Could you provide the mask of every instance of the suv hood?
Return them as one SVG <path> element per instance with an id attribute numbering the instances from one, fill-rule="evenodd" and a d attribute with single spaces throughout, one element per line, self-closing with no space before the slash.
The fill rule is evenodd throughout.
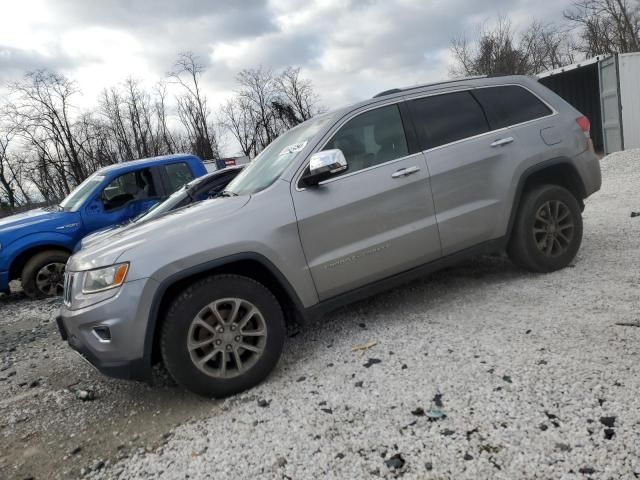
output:
<path id="1" fill-rule="evenodd" d="M 162 237 L 179 229 L 184 235 L 188 235 L 189 224 L 206 222 L 212 224 L 243 207 L 249 201 L 250 196 L 218 198 L 201 202 L 170 212 L 154 220 L 131 225 L 114 231 L 110 234 L 91 243 L 70 258 L 67 267 L 70 271 L 81 271 L 115 264 L 122 254 L 128 250 L 142 246 L 148 242 L 162 242 Z"/>

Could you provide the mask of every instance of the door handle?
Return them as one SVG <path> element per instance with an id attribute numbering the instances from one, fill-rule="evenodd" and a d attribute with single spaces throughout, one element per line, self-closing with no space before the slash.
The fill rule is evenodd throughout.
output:
<path id="1" fill-rule="evenodd" d="M 421 169 L 416 166 L 412 166 L 407 168 L 401 169 L 397 171 L 392 174 L 392 178 L 399 178 L 408 176 L 415 173 L 419 172 L 420 170 Z"/>
<path id="2" fill-rule="evenodd" d="M 508 138 L 499 139 L 491 143 L 491 147 L 497 147 L 504 146 L 513 142 L 514 142 L 514 138 L 512 137 L 506 137 Z"/>

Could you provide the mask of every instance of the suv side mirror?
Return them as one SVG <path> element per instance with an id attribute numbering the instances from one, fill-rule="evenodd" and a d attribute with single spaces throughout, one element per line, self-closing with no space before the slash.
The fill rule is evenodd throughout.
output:
<path id="1" fill-rule="evenodd" d="M 309 187 L 316 186 L 321 182 L 327 179 L 332 175 L 346 170 L 348 165 L 343 153 L 340 149 L 332 149 L 315 153 L 311 156 L 309 166 L 309 172 L 304 175 L 301 180 L 304 185 Z"/>

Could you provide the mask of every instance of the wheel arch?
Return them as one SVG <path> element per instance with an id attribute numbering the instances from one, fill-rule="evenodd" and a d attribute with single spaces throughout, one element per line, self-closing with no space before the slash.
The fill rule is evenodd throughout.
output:
<path id="1" fill-rule="evenodd" d="M 9 266 L 9 280 L 15 280 L 21 277 L 24 266 L 34 255 L 50 250 L 55 251 L 61 251 L 70 255 L 73 253 L 67 246 L 56 243 L 43 243 L 41 244 L 33 245 L 26 248 L 15 255 Z"/>
<path id="2" fill-rule="evenodd" d="M 553 184 L 561 186 L 570 191 L 575 197 L 580 205 L 581 209 L 585 207 L 583 201 L 586 196 L 586 188 L 582 179 L 577 169 L 569 159 L 565 157 L 559 157 L 535 165 L 525 170 L 519 178 L 510 215 L 506 237 L 508 242 L 512 234 L 516 218 L 524 193 L 538 185 L 547 184 Z"/>
<path id="3" fill-rule="evenodd" d="M 160 326 L 162 322 L 162 312 L 166 311 L 171 301 L 187 286 L 207 276 L 218 274 L 227 274 L 231 273 L 248 277 L 254 279 L 270 289 L 282 307 L 287 322 L 304 321 L 306 317 L 305 309 L 299 297 L 287 279 L 273 263 L 261 254 L 249 252 L 233 255 L 191 267 L 181 271 L 161 281 L 154 295 L 149 312 L 144 344 L 144 359 L 146 366 L 150 368 L 159 359 L 159 350 Z"/>

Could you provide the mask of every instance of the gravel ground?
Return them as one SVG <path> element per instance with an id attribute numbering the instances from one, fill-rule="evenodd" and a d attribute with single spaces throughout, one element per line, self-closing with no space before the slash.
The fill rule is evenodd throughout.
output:
<path id="1" fill-rule="evenodd" d="M 105 379 L 76 358 L 58 339 L 52 320 L 56 302 L 29 302 L 19 298 L 0 299 L 0 370 L 0 407 L 0 478 L 47 477 L 86 477 L 98 479 L 175 478 L 418 478 L 422 479 L 535 478 L 640 478 L 640 405 L 637 366 L 640 356 L 640 219 L 630 215 L 640 209 L 640 150 L 609 156 L 603 160 L 604 189 L 587 201 L 583 246 L 572 268 L 544 276 L 521 272 L 501 257 L 482 257 L 334 313 L 290 336 L 280 365 L 263 385 L 223 402 L 201 400 L 179 390 L 159 373 L 156 387 Z M 78 388 L 96 390 L 96 400 L 84 403 L 73 395 Z M 367 350 L 352 351 L 357 344 L 370 346 Z"/>

